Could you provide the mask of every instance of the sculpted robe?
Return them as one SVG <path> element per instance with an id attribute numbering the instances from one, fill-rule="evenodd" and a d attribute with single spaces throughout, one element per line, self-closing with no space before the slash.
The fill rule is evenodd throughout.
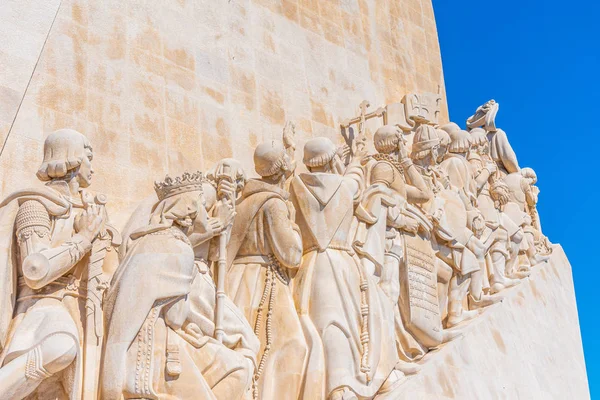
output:
<path id="1" fill-rule="evenodd" d="M 509 142 L 506 133 L 501 129 L 489 132 L 487 138 L 490 144 L 490 156 L 498 165 L 500 170 L 506 174 L 518 172 L 520 169 L 516 155 Z"/>
<path id="2" fill-rule="evenodd" d="M 451 153 L 447 153 L 444 160 L 441 162 L 440 167 L 447 175 L 451 185 L 456 188 L 463 191 L 467 197 L 468 204 L 470 205 L 470 200 L 475 198 L 476 194 L 475 180 L 473 178 L 471 168 L 466 158 L 461 155 Z"/>
<path id="3" fill-rule="evenodd" d="M 30 396 L 42 398 L 44 392 L 49 390 L 61 399 L 77 399 L 81 396 L 83 328 L 81 310 L 85 302 L 85 289 L 88 253 L 92 245 L 80 235 L 75 234 L 73 226 L 75 218 L 83 208 L 81 200 L 70 198 L 67 186 L 59 183 L 14 193 L 0 204 L 0 227 L 2 234 L 0 240 L 0 365 L 4 366 L 14 359 L 29 352 L 49 337 L 55 335 L 64 335 L 72 338 L 78 348 L 78 354 L 71 366 L 50 379 L 45 379 Z M 49 260 L 51 272 L 66 268 L 66 272 L 59 276 L 42 280 L 31 287 L 22 269 L 22 262 L 29 254 L 40 253 Z"/>
<path id="4" fill-rule="evenodd" d="M 300 264 L 302 255 L 302 243 L 299 228 L 290 218 L 290 214 L 286 203 L 288 195 L 284 190 L 258 180 L 249 180 L 243 190 L 241 199 L 236 207 L 237 216 L 234 221 L 228 252 L 229 263 L 226 278 L 226 293 L 244 314 L 260 339 L 261 347 L 258 357 L 259 364 L 264 358 L 263 367 L 257 383 L 259 398 L 270 399 L 286 399 L 295 400 L 299 397 L 305 360 L 308 349 L 295 307 L 289 281 Z M 267 342 L 270 348 L 266 350 Z M 271 327 L 268 331 L 267 324 Z"/>
<path id="5" fill-rule="evenodd" d="M 361 256 L 361 260 L 367 271 L 376 271 L 379 278 L 378 285 L 389 298 L 393 304 L 396 345 L 399 357 L 402 361 L 409 362 L 415 361 L 423 357 L 427 351 L 405 327 L 400 313 L 401 309 L 398 303 L 400 298 L 400 265 L 405 259 L 403 234 L 398 229 L 402 227 L 400 220 L 405 216 L 402 214 L 406 206 L 406 200 L 383 184 L 379 183 L 370 186 L 366 191 L 356 213 L 360 222 L 355 236 L 354 247 Z"/>
<path id="6" fill-rule="evenodd" d="M 294 283 L 294 296 L 301 323 L 310 348 L 302 397 L 307 400 L 326 399 L 335 389 L 347 387 L 359 396 L 369 398 L 375 395 L 393 370 L 398 358 L 394 343 L 390 338 L 394 337 L 394 325 L 392 303 L 378 286 L 374 277 L 366 272 L 351 245 L 353 238 L 351 227 L 354 217 L 354 206 L 361 193 L 362 174 L 359 170 L 352 170 L 344 176 L 327 173 L 302 173 L 291 182 L 291 197 L 296 209 L 296 218 L 302 234 L 304 256 Z"/>
<path id="7" fill-rule="evenodd" d="M 188 239 L 181 231 L 167 225 L 155 224 L 131 233 L 132 244 L 116 272 L 105 302 L 106 339 L 101 376 L 101 400 L 108 400 L 125 398 L 166 399 L 242 399 L 247 397 L 257 344 L 247 324 L 233 305 L 226 305 L 225 336 L 223 344 L 217 342 L 211 337 L 214 333 L 214 306 L 215 292 L 206 266 L 195 263 L 193 250 Z"/>

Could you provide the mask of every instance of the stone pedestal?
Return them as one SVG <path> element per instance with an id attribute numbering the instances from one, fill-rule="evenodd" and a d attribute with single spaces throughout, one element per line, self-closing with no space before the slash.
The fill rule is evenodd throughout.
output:
<path id="1" fill-rule="evenodd" d="M 502 293 L 505 297 L 504 301 L 485 310 L 484 314 L 464 327 L 464 336 L 453 341 L 426 356 L 421 371 L 412 377 L 390 398 L 397 399 L 521 399 L 525 400 L 542 399 L 590 399 L 572 275 L 571 266 L 562 248 L 557 244 L 549 262 L 534 267 L 531 276 L 519 285 Z"/>

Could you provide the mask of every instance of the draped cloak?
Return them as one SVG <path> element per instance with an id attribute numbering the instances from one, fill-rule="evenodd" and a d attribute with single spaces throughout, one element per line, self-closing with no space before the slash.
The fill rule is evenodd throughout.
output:
<path id="1" fill-rule="evenodd" d="M 375 277 L 365 271 L 358 257 L 351 247 L 353 236 L 350 232 L 354 217 L 354 204 L 359 200 L 362 175 L 358 168 L 354 174 L 351 169 L 343 176 L 327 173 L 313 173 L 301 174 L 291 182 L 291 198 L 296 210 L 296 219 L 302 233 L 304 256 L 294 283 L 294 298 L 302 326 L 309 345 L 309 352 L 304 385 L 303 398 L 307 400 L 327 399 L 335 389 L 348 388 L 361 397 L 373 397 L 393 370 L 398 360 L 394 342 L 390 338 L 394 337 L 393 304 L 378 286 Z M 369 339 L 361 343 L 361 335 Z M 367 312 L 361 315 L 361 309 Z"/>
<path id="2" fill-rule="evenodd" d="M 360 204 L 356 212 L 359 222 L 353 246 L 360 255 L 363 263 L 367 267 L 373 265 L 372 270 L 379 271 L 380 278 L 378 284 L 388 296 L 394 305 L 395 338 L 398 355 L 403 362 L 413 362 L 423 357 L 427 351 L 405 327 L 401 315 L 401 308 L 398 303 L 400 298 L 400 263 L 404 257 L 403 235 L 399 231 L 388 224 L 392 217 L 392 208 L 399 214 L 406 205 L 406 200 L 392 190 L 381 184 L 375 184 L 366 189 Z"/>
<path id="3" fill-rule="evenodd" d="M 177 228 L 158 224 L 148 226 L 132 233 L 131 237 L 134 241 L 116 272 L 105 301 L 106 340 L 104 350 L 101 379 L 101 400 L 127 398 L 174 399 L 192 398 L 233 400 L 245 398 L 250 376 L 249 369 L 257 349 L 257 343 L 247 324 L 231 304 L 226 304 L 225 337 L 222 345 L 210 337 L 214 334 L 214 286 L 208 283 L 207 268 L 199 268 L 194 259 L 194 253 L 190 243 L 171 231 Z M 202 334 L 191 340 L 183 328 L 172 327 L 165 315 L 170 307 L 181 307 L 186 313 L 186 325 L 193 322 Z M 165 375 L 167 343 L 178 346 L 182 372 L 176 377 Z"/>
<path id="4" fill-rule="evenodd" d="M 294 274 L 301 261 L 302 253 L 302 244 L 299 228 L 290 218 L 287 203 L 288 193 L 277 187 L 258 180 L 248 180 L 236 208 L 237 215 L 233 225 L 228 250 L 228 268 L 226 276 L 226 293 L 245 316 L 259 337 L 261 344 L 258 360 L 264 359 L 264 368 L 257 382 L 259 397 L 266 399 L 273 398 L 295 400 L 299 397 L 305 360 L 308 349 L 295 307 L 288 277 Z M 262 306 L 261 323 L 257 323 L 263 295 L 270 290 L 275 291 Z M 271 270 L 273 259 L 278 262 L 283 279 L 277 278 Z M 271 311 L 272 324 L 267 338 L 267 311 Z M 269 340 L 270 350 L 265 352 L 267 342 Z"/>
<path id="5" fill-rule="evenodd" d="M 490 156 L 498 165 L 501 171 L 507 174 L 518 172 L 520 169 L 516 155 L 509 142 L 506 133 L 501 129 L 489 132 L 487 138 L 490 144 Z"/>
<path id="6" fill-rule="evenodd" d="M 58 333 L 70 336 L 78 346 L 77 356 L 73 364 L 61 373 L 67 396 L 72 400 L 78 399 L 81 394 L 82 365 L 81 346 L 83 339 L 83 327 L 81 321 L 79 298 L 71 296 L 62 296 L 63 285 L 48 285 L 40 290 L 51 297 L 54 293 L 63 299 L 43 297 L 29 299 L 19 303 L 18 299 L 24 294 L 33 294 L 29 287 L 18 288 L 17 282 L 21 274 L 17 240 L 15 236 L 15 222 L 20 205 L 29 200 L 37 201 L 44 207 L 53 223 L 51 231 L 51 243 L 57 246 L 71 237 L 73 233 L 72 224 L 74 216 L 72 212 L 72 203 L 64 196 L 47 186 L 42 186 L 13 192 L 0 205 L 0 365 L 4 365 L 19 356 L 28 352 L 47 338 Z M 81 272 L 85 257 L 72 268 Z M 44 381 L 36 391 L 44 390 Z M 54 282 L 62 281 L 61 277 Z"/>

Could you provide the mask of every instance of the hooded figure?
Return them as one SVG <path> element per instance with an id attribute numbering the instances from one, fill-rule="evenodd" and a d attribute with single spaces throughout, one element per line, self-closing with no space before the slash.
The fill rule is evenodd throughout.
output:
<path id="1" fill-rule="evenodd" d="M 255 170 L 262 178 L 248 180 L 236 207 L 237 215 L 233 225 L 228 251 L 228 268 L 226 276 L 226 293 L 240 309 L 250 323 L 262 343 L 258 358 L 259 367 L 255 375 L 255 395 L 262 399 L 282 399 L 297 400 L 300 393 L 305 360 L 308 349 L 296 311 L 292 295 L 290 279 L 295 273 L 302 259 L 302 241 L 300 231 L 294 220 L 294 210 L 283 187 L 290 172 L 291 163 L 282 143 L 278 141 L 270 141 L 258 145 L 254 154 Z"/>
<path id="2" fill-rule="evenodd" d="M 335 172 L 343 169 L 334 145 L 328 138 L 319 137 L 308 141 L 304 148 L 304 163 L 311 172 L 301 174 L 291 182 L 291 198 L 296 210 L 296 220 L 302 234 L 303 255 L 302 262 L 294 281 L 294 295 L 296 306 L 305 335 L 309 344 L 309 352 L 302 398 L 309 400 L 342 399 L 354 397 L 369 398 L 386 392 L 402 381 L 402 374 L 394 370 L 398 357 L 393 339 L 394 335 L 394 315 L 391 302 L 377 284 L 375 277 L 365 269 L 352 247 L 353 236 L 350 231 L 354 220 L 354 210 L 361 197 L 363 179 L 362 168 L 351 163 L 343 176 Z"/>
<path id="3" fill-rule="evenodd" d="M 114 277 L 105 301 L 106 338 L 102 367 L 100 400 L 128 398 L 169 399 L 173 398 L 234 399 L 247 398 L 258 343 L 251 333 L 248 325 L 233 306 L 226 305 L 225 332 L 223 344 L 214 340 L 214 309 L 215 293 L 206 265 L 195 262 L 190 238 L 196 218 L 205 218 L 206 211 L 202 204 L 202 176 L 198 173 L 173 180 L 169 178 L 155 186 L 159 201 L 153 209 L 148 225 L 130 233 L 130 245 Z"/>

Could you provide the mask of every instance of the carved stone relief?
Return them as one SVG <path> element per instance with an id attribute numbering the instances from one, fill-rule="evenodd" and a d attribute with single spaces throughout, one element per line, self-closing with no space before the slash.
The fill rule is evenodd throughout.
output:
<path id="1" fill-rule="evenodd" d="M 280 140 L 270 140 L 255 147 L 254 169 L 259 178 L 248 179 L 244 166 L 234 159 L 222 159 L 211 170 L 168 177 L 155 184 L 155 194 L 140 203 L 121 234 L 111 225 L 105 208 L 106 196 L 91 193 L 93 148 L 83 134 L 66 128 L 46 137 L 43 161 L 36 175 L 45 185 L 17 191 L 0 203 L 0 283 L 0 398 L 5 399 L 257 399 L 387 399 L 410 375 L 418 374 L 427 352 L 459 336 L 484 308 L 502 300 L 501 290 L 519 284 L 537 264 L 545 262 L 553 248 L 542 232 L 536 207 L 539 193 L 536 174 L 531 168 L 520 168 L 505 133 L 494 126 L 498 105 L 493 100 L 478 108 L 463 131 L 457 124 L 437 125 L 438 96 L 412 94 L 402 104 L 369 109 L 369 102 L 360 103 L 359 115 L 341 124 L 347 145 L 338 148 L 329 138 L 315 137 L 303 144 L 301 163 L 295 159 L 295 126 L 288 122 Z M 372 143 L 366 143 L 369 126 L 376 126 Z"/>

